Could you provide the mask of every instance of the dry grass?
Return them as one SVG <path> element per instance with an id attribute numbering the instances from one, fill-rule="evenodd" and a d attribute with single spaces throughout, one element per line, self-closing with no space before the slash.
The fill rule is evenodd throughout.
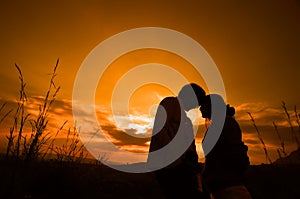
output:
<path id="1" fill-rule="evenodd" d="M 300 136 L 300 114 L 298 114 L 296 104 L 294 107 L 294 114 L 296 122 L 298 126 L 298 136 Z"/>
<path id="2" fill-rule="evenodd" d="M 13 119 L 14 119 L 13 125 L 10 127 L 10 131 L 8 136 L 7 137 L 8 141 L 6 153 L 7 158 L 10 154 L 17 159 L 19 159 L 22 145 L 22 139 L 26 139 L 23 135 L 23 131 L 27 120 L 30 115 L 25 113 L 25 105 L 27 101 L 27 98 L 25 90 L 26 85 L 20 68 L 16 64 L 15 66 L 17 70 L 18 70 L 20 83 L 19 97 L 17 101 L 17 108 L 14 115 Z"/>
<path id="3" fill-rule="evenodd" d="M 291 117 L 286 106 L 286 105 L 284 101 L 282 101 L 282 107 L 284 111 L 287 118 L 287 121 L 290 127 L 292 136 L 296 143 L 298 148 L 300 148 L 300 143 L 297 135 L 295 131 L 293 126 Z M 295 110 L 296 115 L 296 119 L 299 125 L 299 116 L 297 115 L 297 111 Z"/>
<path id="4" fill-rule="evenodd" d="M 290 114 L 284 101 L 282 101 L 282 107 L 287 121 L 289 125 L 291 134 L 293 139 L 297 145 L 298 149 L 300 148 L 299 141 L 298 137 L 300 136 L 300 121 L 296 106 L 294 106 L 294 117 Z M 288 159 L 289 159 L 288 154 L 285 147 L 285 142 L 283 138 L 280 134 L 278 128 L 278 127 L 274 121 L 273 122 L 273 126 L 275 130 L 275 133 L 280 142 L 280 146 L 277 150 L 277 153 L 280 160 L 284 157 Z M 252 115 L 250 112 L 247 112 L 250 117 L 252 123 L 257 133 L 257 135 L 263 147 L 264 152 L 266 157 L 266 162 L 272 164 L 272 162 L 269 155 L 268 156 L 268 151 L 266 145 L 264 141 L 261 133 L 258 128 Z M 298 131 L 297 133 L 293 124 L 294 123 L 296 123 L 298 127 Z"/>
<path id="5" fill-rule="evenodd" d="M 52 145 L 50 149 L 52 153 L 56 154 L 57 159 L 59 162 L 63 162 L 80 163 L 87 157 L 87 154 L 84 149 L 84 144 L 82 144 L 76 127 L 72 127 L 74 128 L 69 128 L 68 131 L 65 143 L 61 146 L 55 146 L 52 142 Z"/>
<path id="6" fill-rule="evenodd" d="M 12 109 L 10 110 L 3 114 L 5 115 L 2 116 L 1 115 L 0 121 L 0 125 L 5 119 L 6 118 L 10 115 L 9 114 L 14 110 Z M 5 109 L 6 103 L 3 103 L 0 108 L 0 114 L 2 115 L 2 111 Z"/>
<path id="7" fill-rule="evenodd" d="M 287 158 L 287 153 L 286 153 L 284 140 L 280 134 L 278 130 L 278 128 L 275 122 L 273 120 L 273 124 L 275 131 L 275 132 L 280 142 L 281 149 L 280 147 L 277 151 L 277 152 L 279 156 L 280 160 L 282 158 L 281 154 L 283 154 L 285 158 L 286 156 Z"/>
<path id="8" fill-rule="evenodd" d="M 257 135 L 263 147 L 264 152 L 266 157 L 266 162 L 272 164 L 272 161 L 269 155 L 268 154 L 268 153 L 265 143 L 259 130 L 251 113 L 249 112 L 247 112 L 250 117 L 254 127 L 257 133 Z"/>
<path id="9" fill-rule="evenodd" d="M 44 159 L 48 153 L 55 153 L 58 161 L 80 162 L 86 158 L 86 154 L 84 149 L 84 145 L 79 143 L 80 141 L 76 127 L 68 129 L 68 134 L 65 143 L 61 146 L 55 146 L 55 140 L 57 136 L 64 128 L 66 121 L 58 129 L 55 134 L 49 131 L 47 127 L 49 122 L 48 115 L 60 89 L 60 87 L 55 85 L 55 78 L 57 75 L 57 70 L 59 63 L 59 59 L 58 59 L 51 74 L 48 88 L 42 102 L 38 107 L 39 111 L 37 115 L 31 115 L 26 112 L 27 99 L 26 90 L 26 84 L 21 69 L 17 64 L 15 66 L 18 72 L 20 82 L 19 97 L 17 101 L 17 106 L 13 118 L 13 124 L 10 128 L 9 134 L 7 136 L 6 159 L 11 158 L 19 160 L 30 161 L 40 159 Z M 29 138 L 24 129 L 30 125 L 31 133 Z M 13 111 L 9 110 L 0 120 L 0 123 Z M 0 113 L 4 109 L 5 105 L 4 103 L 0 108 Z"/>

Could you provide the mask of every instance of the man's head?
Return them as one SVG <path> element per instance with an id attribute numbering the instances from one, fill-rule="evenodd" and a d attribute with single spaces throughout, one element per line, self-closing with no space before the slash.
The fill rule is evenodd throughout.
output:
<path id="1" fill-rule="evenodd" d="M 183 86 L 178 95 L 178 98 L 183 102 L 184 110 L 188 111 L 194 108 L 197 108 L 202 102 L 205 97 L 205 92 L 202 87 L 194 83 L 193 83 Z"/>
<path id="2" fill-rule="evenodd" d="M 226 106 L 226 116 L 228 116 L 233 117 L 235 113 L 235 108 L 230 106 L 229 104 L 226 105 L 224 101 L 224 100 L 220 95 L 216 94 L 211 94 L 204 97 L 201 105 L 200 110 L 202 114 L 202 117 L 205 118 L 211 119 L 212 109 L 212 104 L 213 102 L 217 111 L 218 111 L 219 108 L 223 106 L 225 107 Z"/>

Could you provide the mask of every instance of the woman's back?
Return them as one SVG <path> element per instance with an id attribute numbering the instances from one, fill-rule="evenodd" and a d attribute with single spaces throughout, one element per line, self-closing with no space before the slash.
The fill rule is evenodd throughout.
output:
<path id="1" fill-rule="evenodd" d="M 242 133 L 238 123 L 233 117 L 227 117 L 225 120 L 223 129 L 221 134 L 215 146 L 206 156 L 205 164 L 205 168 L 203 174 L 204 181 L 210 191 L 213 191 L 217 189 L 230 186 L 243 184 L 244 176 L 246 170 L 249 164 L 249 159 L 247 153 L 248 148 L 242 141 Z"/>

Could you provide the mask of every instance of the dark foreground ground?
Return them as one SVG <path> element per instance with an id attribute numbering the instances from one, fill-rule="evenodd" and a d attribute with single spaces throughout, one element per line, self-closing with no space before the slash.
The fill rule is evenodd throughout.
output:
<path id="1" fill-rule="evenodd" d="M 27 165 L 23 163 L 17 163 L 13 161 L 9 161 L 0 160 L 0 199 L 20 198 L 47 199 L 61 198 L 70 199 L 74 198 L 93 199 L 123 198 L 138 199 L 148 198 L 159 199 L 163 198 L 162 193 L 152 173 L 136 174 L 132 174 L 116 171 L 105 166 L 101 166 L 93 164 L 63 164 L 56 162 L 37 162 Z M 253 166 L 249 169 L 247 185 L 252 194 L 254 199 L 269 198 L 277 198 L 300 199 L 300 165 L 286 165 L 280 166 L 260 165 L 258 166 Z"/>

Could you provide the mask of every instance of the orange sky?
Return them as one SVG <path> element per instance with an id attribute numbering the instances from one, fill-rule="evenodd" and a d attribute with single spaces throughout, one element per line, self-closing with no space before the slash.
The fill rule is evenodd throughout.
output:
<path id="1" fill-rule="evenodd" d="M 191 37 L 201 44 L 211 56 L 218 67 L 223 79 L 227 94 L 227 102 L 238 108 L 236 116 L 240 122 L 244 133 L 244 138 L 251 150 L 249 151 L 253 163 L 265 162 L 263 151 L 252 126 L 246 113 L 248 111 L 253 113 L 270 149 L 273 159 L 277 158 L 276 150 L 280 145 L 272 127 L 272 121 L 276 121 L 280 126 L 280 131 L 285 137 L 290 152 L 296 146 L 290 137 L 290 133 L 281 108 L 281 100 L 285 100 L 292 114 L 293 105 L 299 105 L 300 100 L 298 77 L 300 73 L 300 25 L 300 2 L 295 0 L 282 1 L 278 0 L 262 1 L 219 1 L 215 2 L 203 1 L 99 1 L 73 1 L 30 1 L 14 3 L 2 3 L 0 10 L 1 31 L 0 35 L 1 47 L 0 62 L 1 66 L 0 75 L 0 85 L 1 101 L 11 101 L 17 98 L 19 85 L 14 63 L 18 64 L 22 68 L 27 85 L 27 91 L 29 96 L 37 97 L 43 95 L 48 85 L 48 78 L 57 58 L 61 58 L 56 81 L 62 88 L 59 94 L 59 98 L 52 112 L 54 121 L 51 127 L 57 127 L 66 119 L 72 121 L 71 106 L 73 84 L 78 70 L 81 64 L 90 51 L 102 41 L 115 34 L 129 29 L 150 26 L 169 28 L 183 33 Z M 122 125 L 111 122 L 110 112 L 106 110 L 112 97 L 112 89 L 121 76 L 132 67 L 151 62 L 161 63 L 170 66 L 186 77 L 190 81 L 199 83 L 206 89 L 203 81 L 186 61 L 178 56 L 164 51 L 150 49 L 141 51 L 134 51 L 119 58 L 110 66 L 99 83 L 96 95 L 96 105 L 102 108 L 99 113 L 105 112 L 105 119 L 108 129 L 120 130 L 121 126 L 127 132 L 132 127 L 150 132 L 151 111 L 162 98 L 173 93 L 167 89 L 154 84 L 139 88 L 131 97 L 129 101 L 130 112 L 132 116 L 142 116 L 136 119 L 136 123 L 142 123 L 146 128 L 131 124 L 125 120 Z M 121 96 L 116 96 L 115 103 L 126 103 Z M 134 146 L 127 137 L 124 146 Z M 154 71 L 152 73 L 164 75 L 164 72 Z M 193 118 L 200 117 L 194 111 Z M 4 138 L 0 137 L 0 143 L 4 142 Z M 149 99 L 150 94 L 157 96 Z M 117 115 L 122 118 L 122 114 Z"/>

